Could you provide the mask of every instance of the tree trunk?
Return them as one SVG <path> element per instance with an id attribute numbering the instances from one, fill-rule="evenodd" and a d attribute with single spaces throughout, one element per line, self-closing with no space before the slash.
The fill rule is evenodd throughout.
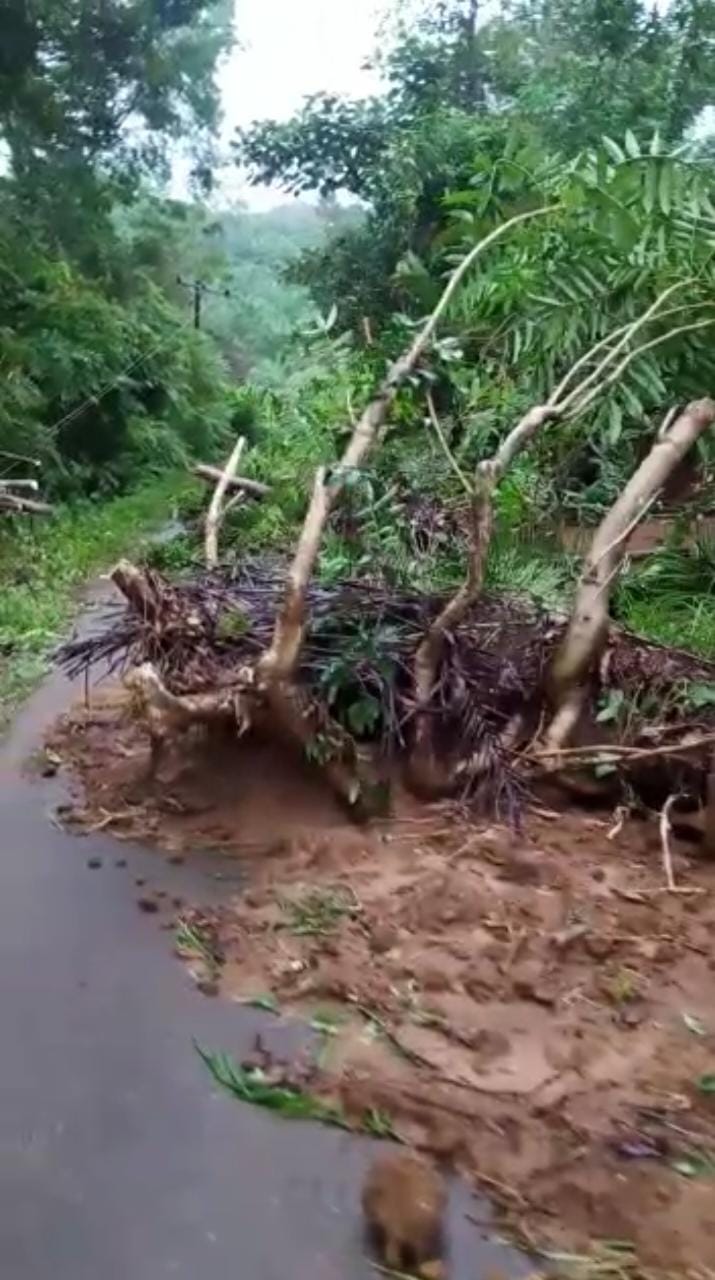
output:
<path id="1" fill-rule="evenodd" d="M 551 692 L 553 716 L 546 735 L 546 746 L 556 750 L 566 743 L 580 716 L 586 696 L 589 677 L 600 657 L 608 634 L 610 592 L 622 562 L 628 538 L 646 510 L 656 498 L 668 476 L 698 438 L 715 420 L 715 401 L 705 398 L 691 403 L 670 423 L 666 422 L 650 452 L 628 482 L 623 492 L 596 531 L 584 568 L 566 635 L 556 656 L 551 673 Z"/>
<path id="2" fill-rule="evenodd" d="M 415 655 L 414 667 L 415 715 L 413 741 L 409 765 L 409 778 L 415 789 L 428 793 L 448 789 L 452 785 L 434 751 L 430 704 L 437 680 L 447 635 L 461 624 L 471 608 L 477 603 L 482 591 L 493 528 L 493 494 L 501 478 L 517 455 L 545 423 L 560 416 L 558 405 L 538 405 L 529 410 L 507 435 L 493 457 L 480 463 L 473 485 L 461 471 L 440 431 L 431 400 L 428 400 L 433 423 L 451 463 L 471 496 L 467 572 L 465 581 L 431 624 Z"/>

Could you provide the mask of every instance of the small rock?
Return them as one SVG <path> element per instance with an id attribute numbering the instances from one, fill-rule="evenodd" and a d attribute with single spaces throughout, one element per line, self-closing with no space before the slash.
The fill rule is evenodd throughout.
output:
<path id="1" fill-rule="evenodd" d="M 172 903 L 175 908 L 179 909 L 183 907 L 184 903 L 184 899 L 178 896 L 172 899 Z"/>
<path id="2" fill-rule="evenodd" d="M 523 850 L 511 854 L 503 865 L 501 873 L 505 878 L 517 884 L 538 884 L 542 882 L 546 868 L 542 856 Z"/>
<path id="3" fill-rule="evenodd" d="M 44 778 L 51 778 L 57 775 L 58 769 L 58 765 L 51 761 L 46 761 L 41 770 L 41 776 Z"/>
<path id="4" fill-rule="evenodd" d="M 421 986 L 427 991 L 438 992 L 447 990 L 450 984 L 447 977 L 444 972 L 435 965 L 425 965 L 424 968 L 419 969 L 417 975 Z"/>
<path id="5" fill-rule="evenodd" d="M 148 914 L 153 914 L 158 912 L 159 908 L 159 904 L 154 898 L 146 897 L 141 897 L 136 900 L 138 909 Z"/>
<path id="6" fill-rule="evenodd" d="M 554 1004 L 556 1000 L 556 993 L 546 984 L 542 964 L 537 960 L 525 960 L 515 968 L 512 974 L 512 985 L 515 995 L 520 998 L 530 1000 L 549 1006 Z"/>
<path id="7" fill-rule="evenodd" d="M 606 935 L 600 935 L 592 934 L 586 939 L 585 944 L 586 949 L 591 957 L 597 960 L 602 960 L 606 958 L 613 952 L 615 945 L 614 940 Z"/>
<path id="8" fill-rule="evenodd" d="M 525 960 L 513 968 L 512 975 L 512 986 L 516 995 L 525 998 L 531 998 L 542 977 L 542 966 L 540 962 L 535 960 Z"/>
<path id="9" fill-rule="evenodd" d="M 469 996 L 473 999 L 480 1001 L 491 996 L 501 983 L 500 973 L 497 964 L 489 958 L 483 958 L 466 973 L 462 977 L 462 983 Z"/>
<path id="10" fill-rule="evenodd" d="M 98 869 L 102 867 L 102 858 L 97 856 L 92 856 L 87 861 L 87 867 L 91 869 Z"/>
<path id="11" fill-rule="evenodd" d="M 169 864 L 174 865 L 180 865 L 184 863 L 185 859 L 183 855 L 179 854 L 175 854 L 170 856 L 167 860 Z"/>
<path id="12" fill-rule="evenodd" d="M 117 858 L 115 861 L 115 866 L 119 868 L 124 868 L 127 866 L 127 862 L 126 858 Z"/>
<path id="13" fill-rule="evenodd" d="M 136 878 L 134 882 L 137 887 L 143 887 L 146 883 L 146 878 Z"/>
<path id="14" fill-rule="evenodd" d="M 243 901 L 249 908 L 258 908 L 264 905 L 266 896 L 265 891 L 257 888 L 253 888 L 245 891 L 243 895 Z"/>
<path id="15" fill-rule="evenodd" d="M 377 953 L 383 953 L 392 949 L 396 944 L 398 940 L 398 933 L 395 925 L 388 922 L 376 924 L 371 931 L 370 938 L 370 945 L 372 950 Z"/>
<path id="16" fill-rule="evenodd" d="M 645 1017 L 645 1009 L 640 1005 L 628 1003 L 619 1011 L 618 1021 L 621 1025 L 630 1029 L 634 1029 L 641 1025 Z"/>
<path id="17" fill-rule="evenodd" d="M 198 990 L 207 997 L 216 997 L 219 993 L 219 983 L 215 979 L 209 978 L 205 978 L 199 980 L 196 984 Z"/>

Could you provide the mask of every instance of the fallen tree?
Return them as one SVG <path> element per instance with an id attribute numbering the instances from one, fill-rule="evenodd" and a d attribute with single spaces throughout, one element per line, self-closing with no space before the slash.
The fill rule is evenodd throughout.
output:
<path id="1" fill-rule="evenodd" d="M 0 512 L 17 515 L 40 515 L 51 514 L 53 507 L 37 497 L 39 485 L 36 479 L 24 478 L 2 477 L 0 481 Z"/>
<path id="2" fill-rule="evenodd" d="M 680 414 L 669 414 L 662 426 L 651 450 L 633 475 L 619 498 L 598 527 L 586 559 L 569 626 L 554 662 L 551 678 L 554 715 L 546 736 L 547 747 L 558 748 L 567 742 L 582 713 L 587 695 L 587 682 L 605 646 L 608 634 L 610 593 L 624 557 L 629 536 L 658 496 L 669 474 L 697 440 L 715 421 L 715 401 L 707 398 L 690 403 Z"/>
<path id="3" fill-rule="evenodd" d="M 273 561 L 246 562 L 236 571 L 201 574 L 176 584 L 122 562 L 112 575 L 128 606 L 112 606 L 100 630 L 63 646 L 59 659 L 72 676 L 93 666 L 128 675 L 135 710 L 147 725 L 155 765 L 163 745 L 198 725 L 206 729 L 222 726 L 241 736 L 256 728 L 283 733 L 256 675 L 256 663 L 270 639 L 282 588 L 282 567 Z M 487 802 L 505 819 L 515 818 L 526 786 L 543 772 L 549 759 L 533 741 L 548 706 L 548 673 L 568 630 L 568 617 L 543 610 L 524 598 L 484 593 L 449 634 L 432 716 L 432 740 L 444 765 L 443 776 L 464 795 Z M 645 641 L 613 625 L 589 691 L 592 731 L 585 744 L 558 752 L 562 767 L 610 770 L 601 780 L 605 795 L 612 795 L 619 782 L 640 785 L 653 805 L 675 791 L 704 798 L 715 725 L 715 708 L 684 712 L 682 693 L 689 684 L 715 684 L 715 663 Z M 358 581 L 328 588 L 313 582 L 305 592 L 310 617 L 295 683 L 305 695 L 304 707 L 323 705 L 326 676 L 338 658 L 348 658 L 349 671 L 332 704 L 330 722 L 345 740 L 354 741 L 352 708 L 368 698 L 380 713 L 357 737 L 354 753 L 379 762 L 409 753 L 415 710 L 413 676 L 416 654 L 432 621 L 441 615 L 449 600 Z M 628 737 L 621 742 L 595 725 L 599 707 L 616 690 L 631 706 Z M 312 722 L 316 760 L 341 795 L 348 781 L 337 772 L 354 768 L 354 757 L 326 759 L 325 726 Z M 638 710 L 645 691 L 659 700 L 657 732 L 651 713 Z M 380 643 L 363 646 L 366 623 Z M 460 769 L 460 763 L 478 758 L 480 768 Z M 518 719 L 518 732 L 507 742 L 506 729 Z"/>
<path id="4" fill-rule="evenodd" d="M 545 402 L 532 407 L 508 433 L 495 453 L 468 476 L 452 455 L 428 394 L 429 420 L 468 496 L 465 582 L 452 597 L 414 598 L 357 582 L 330 597 L 328 616 L 320 614 L 327 593 L 311 581 L 326 525 L 347 483 L 383 438 L 392 404 L 405 381 L 423 376 L 437 326 L 469 268 L 488 247 L 517 224 L 551 213 L 546 206 L 516 215 L 476 244 L 453 271 L 437 305 L 352 426 L 344 456 L 331 467 L 320 466 L 293 557 L 270 568 L 245 566 L 233 585 L 216 570 L 218 530 L 225 510 L 246 491 L 246 482 L 235 476 L 243 444 L 239 441 L 223 469 L 210 469 L 216 484 L 206 520 L 206 578 L 177 586 L 124 564 L 112 576 L 130 604 L 129 617 L 87 645 L 65 647 L 61 658 L 72 670 L 102 658 L 139 664 L 132 682 L 156 745 L 182 725 L 230 721 L 242 734 L 258 725 L 282 736 L 321 767 L 339 795 L 353 805 L 370 795 L 376 759 L 357 739 L 377 736 L 360 732 L 325 696 L 319 654 L 349 652 L 355 618 L 400 619 L 390 681 L 368 664 L 360 675 L 360 654 L 354 663 L 358 687 L 376 698 L 381 746 L 410 756 L 412 781 L 435 790 L 488 791 L 497 808 L 513 809 L 524 772 L 563 766 L 576 725 L 589 736 L 600 695 L 615 686 L 637 706 L 643 684 L 660 687 L 673 714 L 661 716 L 664 740 L 654 746 L 642 716 L 632 715 L 627 750 L 671 757 L 691 788 L 702 794 L 712 724 L 701 714 L 695 727 L 672 692 L 689 680 L 715 682 L 715 666 L 656 647 L 608 626 L 608 589 L 620 565 L 628 536 L 678 460 L 715 416 L 712 401 L 698 401 L 664 425 L 656 444 L 597 533 L 571 619 L 550 617 L 519 601 L 486 601 L 482 591 L 492 529 L 494 491 L 514 459 L 551 422 L 581 415 L 642 352 L 681 333 L 713 323 L 711 318 L 665 328 L 656 337 L 641 342 L 643 328 L 688 308 L 664 305 L 686 281 L 669 286 L 640 316 L 598 341 L 574 363 Z M 602 763 L 613 758 L 613 742 L 592 740 L 584 758 Z M 492 645 L 484 643 L 485 612 L 493 622 Z M 547 724 L 546 744 L 533 744 Z"/>

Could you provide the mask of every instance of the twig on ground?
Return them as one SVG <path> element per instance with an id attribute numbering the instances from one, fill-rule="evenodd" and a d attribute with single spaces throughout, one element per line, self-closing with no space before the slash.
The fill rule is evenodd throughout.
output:
<path id="1" fill-rule="evenodd" d="M 706 734 L 688 741 L 651 748 L 636 747 L 623 744 L 593 744 L 579 747 L 549 748 L 530 753 L 522 752 L 517 753 L 536 762 L 557 757 L 567 757 L 572 760 L 578 760 L 584 763 L 598 763 L 604 756 L 642 759 L 666 755 L 676 755 L 715 743 L 715 734 Z"/>
<path id="2" fill-rule="evenodd" d="M 606 834 L 606 838 L 610 841 L 614 840 L 618 836 L 622 830 L 629 813 L 628 807 L 623 805 L 618 805 L 614 813 L 614 817 L 615 821 Z"/>
<path id="3" fill-rule="evenodd" d="M 667 889 L 671 892 L 675 892 L 677 888 L 674 877 L 670 844 L 670 836 L 672 829 L 669 816 L 672 806 L 677 798 L 677 794 L 671 794 L 665 802 L 662 808 L 660 818 L 660 831 L 663 866 L 666 878 Z"/>

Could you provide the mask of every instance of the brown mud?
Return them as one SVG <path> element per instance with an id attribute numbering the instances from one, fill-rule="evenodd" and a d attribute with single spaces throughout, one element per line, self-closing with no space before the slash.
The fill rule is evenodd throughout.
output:
<path id="1" fill-rule="evenodd" d="M 584 1251 L 593 1240 L 629 1240 L 652 1275 L 708 1276 L 715 1265 L 715 1091 L 715 944 L 715 867 L 699 858 L 696 846 L 673 840 L 673 867 L 679 892 L 666 891 L 657 821 L 627 820 L 616 833 L 609 813 L 531 811 L 520 833 L 468 817 L 452 805 L 425 807 L 398 796 L 393 818 L 361 828 L 351 825 L 314 775 L 269 745 L 197 742 L 163 762 L 158 780 L 149 778 L 147 741 L 111 692 L 62 718 L 49 742 L 75 777 L 75 796 L 64 817 L 80 831 L 103 829 L 123 838 L 155 843 L 177 859 L 190 850 L 220 851 L 242 880 L 242 891 L 220 907 L 184 910 L 178 923 L 203 946 L 183 951 L 197 981 L 230 1000 L 274 999 L 280 1018 L 310 1017 L 324 1038 L 320 1075 L 313 1087 L 341 1104 L 349 1117 L 372 1109 L 405 1141 L 439 1156 L 497 1199 L 521 1240 L 557 1250 Z"/>

